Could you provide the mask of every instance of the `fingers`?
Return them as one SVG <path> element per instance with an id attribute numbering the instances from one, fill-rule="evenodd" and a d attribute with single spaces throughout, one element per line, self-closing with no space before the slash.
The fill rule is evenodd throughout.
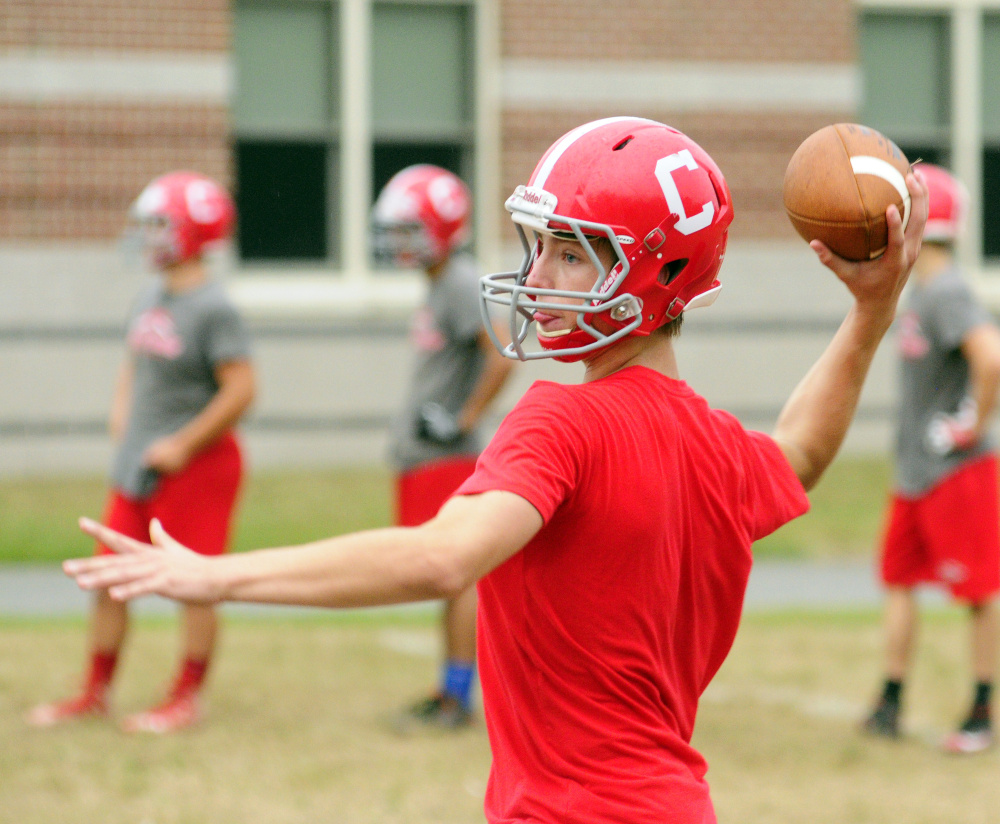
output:
<path id="1" fill-rule="evenodd" d="M 915 257 L 919 249 L 928 214 L 928 191 L 923 174 L 917 166 L 905 179 L 911 200 L 911 209 L 907 225 L 905 228 L 908 241 L 911 237 L 916 247 L 913 253 Z"/>
<path id="2" fill-rule="evenodd" d="M 120 601 L 126 601 L 141 596 L 159 593 L 159 579 L 151 576 L 147 576 L 136 580 L 114 585 L 108 587 L 108 594 L 113 600 Z"/>
<path id="3" fill-rule="evenodd" d="M 161 522 L 158 518 L 154 518 L 150 523 L 150 535 L 153 545 L 172 551 L 190 551 L 167 533 Z"/>
<path id="4" fill-rule="evenodd" d="M 90 535 L 116 553 L 124 554 L 135 553 L 147 547 L 148 545 L 126 536 L 88 518 L 82 517 L 78 522 L 80 529 L 87 534 Z"/>
<path id="5" fill-rule="evenodd" d="M 817 256 L 820 263 L 836 275 L 840 280 L 846 284 L 854 277 L 860 265 L 856 262 L 848 260 L 836 254 L 820 240 L 813 240 L 809 244 Z"/>
<path id="6" fill-rule="evenodd" d="M 812 240 L 809 244 L 817 256 L 820 262 L 825 266 L 832 268 L 835 263 L 842 260 L 839 256 L 835 255 L 821 240 Z"/>
<path id="7" fill-rule="evenodd" d="M 919 166 L 912 168 L 911 173 L 906 176 L 906 184 L 911 196 L 911 208 L 914 201 L 919 201 L 922 206 L 922 211 L 926 213 L 928 202 L 928 190 L 925 177 Z"/>
<path id="8" fill-rule="evenodd" d="M 124 535 L 100 523 L 84 517 L 79 519 L 80 529 L 113 551 L 115 555 L 100 555 L 89 558 L 69 560 L 63 563 L 64 572 L 74 578 L 80 589 L 89 590 L 106 589 L 114 600 L 127 600 L 153 591 L 154 576 L 158 568 L 157 556 L 148 553 L 152 546 Z M 162 528 L 157 522 L 161 534 L 171 541 Z"/>
<path id="9" fill-rule="evenodd" d="M 103 555 L 90 558 L 68 560 L 63 563 L 63 570 L 74 579 L 80 588 L 86 590 L 108 589 L 110 596 L 116 600 L 124 600 L 153 591 L 153 583 L 159 571 L 159 565 L 155 556 L 143 555 Z"/>
<path id="10" fill-rule="evenodd" d="M 902 222 L 902 218 L 896 205 L 891 203 L 886 210 L 887 245 L 882 254 L 887 260 L 892 261 L 898 256 L 905 252 L 905 243 L 906 239 Z"/>

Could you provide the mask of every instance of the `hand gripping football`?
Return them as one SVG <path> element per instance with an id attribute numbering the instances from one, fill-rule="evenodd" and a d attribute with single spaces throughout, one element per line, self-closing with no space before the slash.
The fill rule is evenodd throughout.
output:
<path id="1" fill-rule="evenodd" d="M 905 227 L 909 216 L 910 197 L 904 180 L 911 164 L 892 141 L 873 129 L 857 124 L 841 123 L 824 127 L 806 138 L 793 155 L 785 172 L 783 194 L 785 209 L 794 228 L 807 242 L 818 238 L 840 257 L 855 261 L 870 260 L 882 254 L 887 244 L 886 208 L 891 204 L 896 205 Z"/>

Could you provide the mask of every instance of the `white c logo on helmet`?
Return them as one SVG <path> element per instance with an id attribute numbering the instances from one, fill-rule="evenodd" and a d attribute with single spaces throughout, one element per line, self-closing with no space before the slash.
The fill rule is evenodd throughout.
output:
<path id="1" fill-rule="evenodd" d="M 447 221 L 454 221 L 460 219 L 465 211 L 465 199 L 462 191 L 450 178 L 442 176 L 432 181 L 428 187 L 428 197 L 434 209 L 441 218 Z"/>
<path id="2" fill-rule="evenodd" d="M 189 214 L 194 221 L 201 224 L 213 223 L 221 217 L 221 210 L 218 198 L 213 198 L 215 187 L 207 181 L 196 180 L 188 184 L 185 188 L 185 199 Z"/>
<path id="3" fill-rule="evenodd" d="M 699 168 L 689 149 L 684 149 L 676 153 L 669 155 L 657 161 L 654 173 L 661 187 L 668 206 L 672 213 L 680 216 L 674 228 L 685 235 L 690 235 L 711 225 L 715 213 L 714 204 L 706 202 L 698 214 L 690 216 L 686 215 L 680 193 L 671 172 L 684 167 L 692 171 Z"/>

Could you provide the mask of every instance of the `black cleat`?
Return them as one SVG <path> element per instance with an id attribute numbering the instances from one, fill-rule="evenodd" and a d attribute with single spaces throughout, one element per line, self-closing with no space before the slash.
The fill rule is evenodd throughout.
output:
<path id="1" fill-rule="evenodd" d="M 883 700 L 878 703 L 873 711 L 863 722 L 861 726 L 862 731 L 870 735 L 884 738 L 895 739 L 900 738 L 899 723 L 899 704 Z"/>

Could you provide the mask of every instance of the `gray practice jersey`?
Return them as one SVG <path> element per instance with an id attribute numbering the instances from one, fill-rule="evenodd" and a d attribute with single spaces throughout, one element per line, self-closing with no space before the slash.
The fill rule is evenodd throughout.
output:
<path id="1" fill-rule="evenodd" d="M 132 497 L 145 497 L 152 493 L 156 478 L 141 462 L 142 453 L 154 440 L 177 431 L 202 411 L 219 389 L 214 374 L 215 367 L 223 362 L 250 358 L 250 341 L 244 323 L 219 283 L 210 282 L 184 293 L 170 294 L 161 282 L 156 282 L 139 295 L 128 321 L 127 344 L 134 366 L 129 418 L 123 442 L 115 457 L 111 479 L 114 486 Z"/>
<path id="2" fill-rule="evenodd" d="M 896 486 L 902 495 L 916 496 L 924 492 L 962 464 L 992 450 L 992 439 L 984 438 L 968 449 L 958 450 L 946 455 L 936 455 L 927 443 L 927 433 L 934 415 L 954 414 L 969 391 L 969 366 L 961 351 L 962 341 L 971 329 L 990 320 L 988 313 L 977 301 L 957 270 L 952 269 L 938 276 L 926 285 L 914 284 L 905 298 L 896 322 L 900 374 L 896 466 Z"/>
<path id="3" fill-rule="evenodd" d="M 466 402 L 483 369 L 484 357 L 478 340 L 482 327 L 478 296 L 479 278 L 474 261 L 465 254 L 453 256 L 437 279 L 431 282 L 425 303 L 413 316 L 410 332 L 411 344 L 416 354 L 416 362 L 404 405 L 394 420 L 390 433 L 390 456 L 396 468 L 404 471 L 421 464 L 454 455 L 477 455 L 483 446 L 478 432 L 468 433 L 452 444 L 443 445 L 430 442 L 419 437 L 418 423 L 420 410 L 426 402 L 436 402 L 453 414 L 457 414 Z"/>

